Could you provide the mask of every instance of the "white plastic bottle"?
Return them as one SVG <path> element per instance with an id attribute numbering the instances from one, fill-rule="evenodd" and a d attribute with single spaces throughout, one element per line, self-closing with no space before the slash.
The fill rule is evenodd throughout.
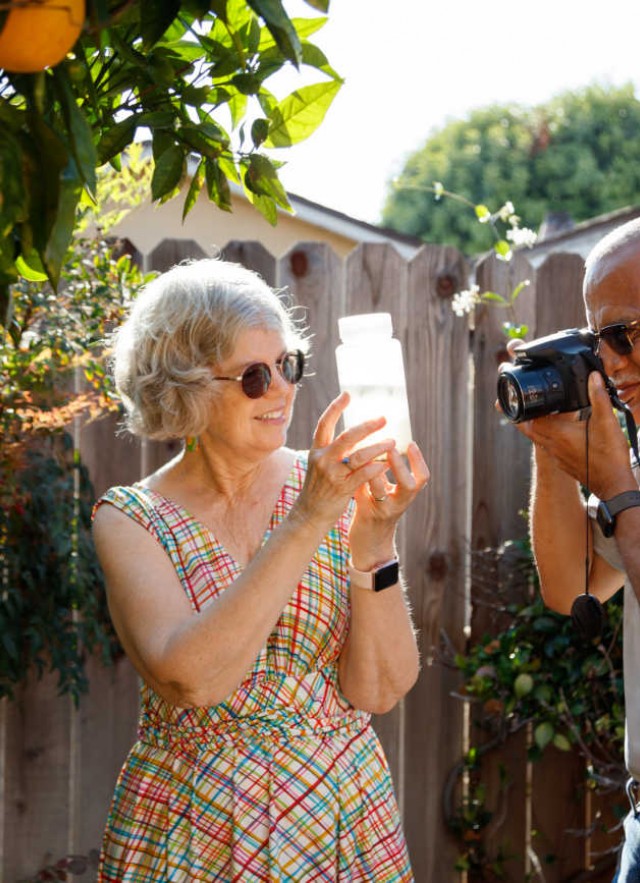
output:
<path id="1" fill-rule="evenodd" d="M 360 447 L 385 438 L 395 438 L 399 452 L 405 453 L 408 445 L 412 438 L 401 343 L 392 337 L 392 322 L 390 313 L 369 313 L 342 317 L 338 321 L 341 343 L 336 350 L 338 377 L 341 391 L 350 393 L 350 402 L 343 414 L 345 428 L 349 428 L 366 420 L 384 416 L 387 422 L 385 426 L 355 447 Z"/>

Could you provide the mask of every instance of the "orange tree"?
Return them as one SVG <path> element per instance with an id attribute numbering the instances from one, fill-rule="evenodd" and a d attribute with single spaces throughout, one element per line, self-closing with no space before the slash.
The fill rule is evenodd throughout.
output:
<path id="1" fill-rule="evenodd" d="M 222 210 L 231 210 L 230 181 L 242 187 L 249 200 L 274 224 L 278 209 L 291 210 L 278 176 L 279 163 L 270 152 L 303 140 L 320 124 L 342 81 L 310 37 L 326 22 L 326 15 L 291 19 L 282 0 L 88 0 L 79 38 L 61 62 L 32 74 L 22 70 L 46 62 L 39 39 L 42 27 L 31 23 L 26 46 L 35 55 L 21 64 L 3 60 L 3 40 L 0 34 L 0 124 L 0 322 L 5 323 L 9 306 L 9 286 L 30 270 L 44 272 L 55 289 L 76 222 L 76 210 L 82 195 L 95 199 L 97 168 L 107 163 L 119 168 L 121 154 L 135 139 L 144 136 L 151 140 L 154 168 L 150 188 L 153 200 L 163 201 L 175 195 L 186 177 L 188 158 L 196 162 L 185 199 L 185 215 L 203 189 Z M 315 70 L 320 79 L 280 98 L 267 86 L 270 78 L 290 66 Z M 0 27 L 15 27 L 16 6 L 36 7 L 43 17 L 48 4 L 40 0 L 13 0 L 0 11 Z M 328 10 L 329 0 L 306 0 L 307 4 L 322 13 Z"/>
<path id="2" fill-rule="evenodd" d="M 222 210 L 231 211 L 230 185 L 235 182 L 270 223 L 290 207 L 271 151 L 297 143 L 315 131 L 342 82 L 310 37 L 326 22 L 324 14 L 292 20 L 280 0 L 93 0 L 11 0 L 0 8 L 0 264 L 0 696 L 10 695 L 30 671 L 48 668 L 58 675 L 61 690 L 77 698 L 86 685 L 83 661 L 86 653 L 100 651 L 106 661 L 119 651 L 107 615 L 101 576 L 90 541 L 90 516 L 94 493 L 70 432 L 76 420 L 91 419 L 116 405 L 101 356 L 103 341 L 145 280 L 127 257 L 116 258 L 106 237 L 122 204 L 148 196 L 162 202 L 180 193 L 189 162 L 190 182 L 185 191 L 185 216 L 203 190 Z M 267 87 L 267 80 L 288 66 L 313 68 L 321 79 L 280 98 Z M 151 157 L 145 165 L 136 144 L 143 138 L 151 143 Z M 310 8 L 326 13 L 329 0 L 305 0 Z M 82 223 L 88 218 L 99 232 L 88 237 Z M 116 214 L 105 211 L 115 203 Z"/>

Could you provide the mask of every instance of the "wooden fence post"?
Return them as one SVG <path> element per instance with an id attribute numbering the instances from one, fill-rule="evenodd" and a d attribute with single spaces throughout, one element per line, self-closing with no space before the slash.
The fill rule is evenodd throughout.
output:
<path id="1" fill-rule="evenodd" d="M 516 315 L 512 316 L 493 304 L 478 308 L 473 336 L 474 382 L 473 468 L 473 490 L 471 544 L 471 643 L 475 643 L 485 634 L 495 633 L 501 623 L 491 605 L 497 601 L 495 587 L 487 584 L 487 573 L 482 554 L 487 550 L 494 550 L 507 540 L 520 539 L 527 535 L 527 522 L 520 514 L 527 504 L 529 485 L 530 443 L 494 409 L 498 364 L 507 358 L 503 321 L 514 321 L 534 327 L 536 285 L 534 271 L 522 255 L 516 255 L 508 264 L 491 255 L 476 267 L 476 279 L 481 291 L 492 291 L 508 297 L 520 281 L 529 280 L 528 290 L 523 291 L 516 303 Z M 486 807 L 494 815 L 483 833 L 490 856 L 504 856 L 508 880 L 518 883 L 526 878 L 529 868 L 528 852 L 530 807 L 527 755 L 527 733 L 522 732 L 509 738 L 501 748 L 487 752 L 482 758 L 480 776 L 486 791 Z M 482 751 L 488 743 L 488 736 L 477 728 L 475 714 L 472 708 L 470 744 Z"/>
<path id="2" fill-rule="evenodd" d="M 318 418 L 339 391 L 334 351 L 338 342 L 337 319 L 343 308 L 344 275 L 342 262 L 328 245 L 317 243 L 299 243 L 278 261 L 277 277 L 278 283 L 291 296 L 293 303 L 303 308 L 304 319 L 311 333 L 311 355 L 306 371 L 310 376 L 306 377 L 298 393 L 288 440 L 290 446 L 304 450 L 310 447 Z"/>

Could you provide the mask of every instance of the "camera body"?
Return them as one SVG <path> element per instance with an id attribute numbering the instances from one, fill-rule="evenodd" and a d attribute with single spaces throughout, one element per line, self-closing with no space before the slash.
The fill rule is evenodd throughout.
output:
<path id="1" fill-rule="evenodd" d="M 517 346 L 514 362 L 500 364 L 499 371 L 497 393 L 499 404 L 506 417 L 514 423 L 553 413 L 576 411 L 589 407 L 587 382 L 590 372 L 597 371 L 603 376 L 608 389 L 610 384 L 601 361 L 594 348 L 595 340 L 593 333 L 587 329 L 571 328 Z"/>

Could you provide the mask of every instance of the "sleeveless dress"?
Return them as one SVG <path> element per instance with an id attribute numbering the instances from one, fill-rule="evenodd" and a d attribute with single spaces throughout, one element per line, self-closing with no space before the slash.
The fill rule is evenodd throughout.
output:
<path id="1" fill-rule="evenodd" d="M 366 881 L 370 883 L 411 883 L 413 879 L 387 762 L 367 713 L 355 709 L 340 693 L 336 666 L 349 626 L 348 535 L 351 506 L 322 542 L 266 644 L 240 686 L 222 702 L 210 707 L 181 708 L 170 705 L 143 682 L 138 736 L 118 779 L 104 836 L 98 880 L 103 883 L 155 881 L 200 881 L 304 883 L 311 881 Z M 242 570 L 205 526 L 178 504 L 140 485 L 112 488 L 96 503 L 114 505 L 148 530 L 168 553 L 195 613 L 201 611 L 237 577 Z M 306 454 L 299 452 L 272 514 L 263 543 L 289 511 L 301 489 L 306 469 Z"/>

